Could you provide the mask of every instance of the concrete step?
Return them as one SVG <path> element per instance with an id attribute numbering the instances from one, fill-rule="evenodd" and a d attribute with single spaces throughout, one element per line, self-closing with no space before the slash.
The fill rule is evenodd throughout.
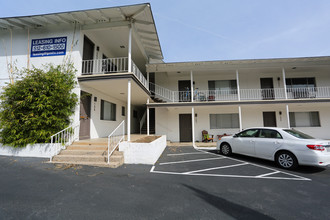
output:
<path id="1" fill-rule="evenodd" d="M 122 165 L 122 163 L 118 162 L 110 162 L 109 164 L 106 162 L 72 162 L 68 163 L 68 162 L 57 161 L 53 161 L 53 163 L 68 164 L 76 164 L 81 165 L 94 166 L 103 167 L 116 168 Z"/>
<path id="2" fill-rule="evenodd" d="M 124 162 L 124 158 L 125 157 L 121 156 L 112 155 L 110 158 L 110 162 L 118 162 L 123 164 Z"/>
<path id="3" fill-rule="evenodd" d="M 77 141 L 79 142 L 75 142 L 71 145 L 89 145 L 89 146 L 93 145 L 93 146 L 95 145 L 108 146 L 108 142 L 106 141 L 99 142 L 87 141 Z"/>
<path id="4" fill-rule="evenodd" d="M 67 147 L 67 150 L 107 150 L 108 148 L 108 146 L 94 145 L 90 146 L 92 145 L 71 145 Z"/>
<path id="5" fill-rule="evenodd" d="M 84 155 L 89 156 L 87 155 L 92 155 L 97 156 L 95 155 L 103 156 L 105 152 L 105 150 L 70 150 L 66 149 L 68 150 L 64 150 L 58 155 Z"/>
<path id="6" fill-rule="evenodd" d="M 112 156 L 124 156 L 124 152 L 122 151 L 117 151 L 117 150 L 113 152 Z"/>
<path id="7" fill-rule="evenodd" d="M 94 155 L 58 155 L 54 157 L 53 156 L 53 161 L 56 162 L 62 162 L 71 164 L 72 163 L 90 162 L 91 163 L 99 163 L 106 162 L 106 158 L 104 156 Z"/>

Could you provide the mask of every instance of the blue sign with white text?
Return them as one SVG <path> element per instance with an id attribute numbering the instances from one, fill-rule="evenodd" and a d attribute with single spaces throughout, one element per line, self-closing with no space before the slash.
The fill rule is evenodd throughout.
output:
<path id="1" fill-rule="evenodd" d="M 66 53 L 67 37 L 58 37 L 54 38 L 50 38 L 36 39 L 32 39 L 31 50 L 31 57 L 35 57 L 52 56 L 56 56 L 65 55 Z"/>

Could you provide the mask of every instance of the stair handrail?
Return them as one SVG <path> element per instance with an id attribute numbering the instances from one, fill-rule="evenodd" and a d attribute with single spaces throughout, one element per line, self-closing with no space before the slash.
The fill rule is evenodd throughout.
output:
<path id="1" fill-rule="evenodd" d="M 151 82 L 149 82 L 149 90 L 153 93 L 165 99 L 170 102 L 173 101 L 174 98 L 173 93 L 174 91 L 171 90 L 164 87 L 163 87 Z"/>
<path id="2" fill-rule="evenodd" d="M 80 123 L 78 122 L 58 132 L 50 137 L 51 141 L 51 145 L 52 147 L 56 146 L 57 148 L 54 155 L 50 156 L 50 162 L 52 162 L 52 157 L 58 155 L 61 149 L 65 149 L 66 147 L 70 145 L 75 141 L 79 139 L 79 133 Z"/>
<path id="3" fill-rule="evenodd" d="M 145 121 L 147 113 L 147 111 L 145 111 L 140 121 L 140 133 L 141 135 L 141 131 Z"/>
<path id="4" fill-rule="evenodd" d="M 122 140 L 124 140 L 125 130 L 125 120 L 123 120 L 111 133 L 108 137 L 108 158 L 107 162 L 109 165 L 110 161 L 110 157 L 117 148 Z M 111 150 L 110 148 L 111 144 L 113 146 L 114 146 Z M 122 127 L 122 132 L 120 131 L 120 127 Z"/>

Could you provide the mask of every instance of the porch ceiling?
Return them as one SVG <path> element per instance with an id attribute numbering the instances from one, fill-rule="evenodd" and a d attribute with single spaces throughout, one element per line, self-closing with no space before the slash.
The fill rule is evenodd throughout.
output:
<path id="1" fill-rule="evenodd" d="M 17 29 L 40 28 L 58 25 L 71 25 L 78 24 L 82 30 L 100 29 L 104 29 L 127 26 L 133 23 L 133 32 L 137 39 L 138 44 L 147 56 L 154 59 L 163 59 L 163 56 L 150 5 L 146 3 L 144 4 L 139 4 L 126 6 L 95 9 L 47 14 L 27 16 L 14 17 L 0 18 L 0 29 Z"/>
<path id="2" fill-rule="evenodd" d="M 91 89 L 103 94 L 104 95 L 112 97 L 120 101 L 127 102 L 127 97 L 128 79 L 131 77 L 126 77 L 128 78 L 109 79 L 80 81 L 79 84 L 82 90 L 86 89 L 89 90 Z M 147 90 L 142 89 L 140 85 L 138 84 L 133 80 L 131 80 L 131 103 L 134 105 L 143 105 L 147 103 L 147 99 L 150 98 L 146 91 Z"/>

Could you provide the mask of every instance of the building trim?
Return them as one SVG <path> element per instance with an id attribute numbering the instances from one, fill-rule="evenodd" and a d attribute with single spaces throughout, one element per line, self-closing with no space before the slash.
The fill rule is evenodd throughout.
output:
<path id="1" fill-rule="evenodd" d="M 325 103 L 330 102 L 330 99 L 326 98 L 328 99 L 310 99 L 290 100 L 270 100 L 250 101 L 226 101 L 218 102 L 220 101 L 206 102 L 191 102 L 171 103 L 151 103 L 147 104 L 148 108 L 177 107 L 186 107 L 207 106 L 223 106 L 234 105 L 232 106 L 239 105 L 253 105 L 274 104 L 287 104 L 308 103 Z"/>
<path id="2" fill-rule="evenodd" d="M 89 75 L 79 76 L 78 78 L 78 82 L 83 82 L 100 80 L 104 80 L 119 79 L 131 79 L 135 81 L 150 97 L 151 95 L 151 94 L 149 90 L 141 83 L 133 73 L 122 73 L 118 74 L 105 74 Z"/>

